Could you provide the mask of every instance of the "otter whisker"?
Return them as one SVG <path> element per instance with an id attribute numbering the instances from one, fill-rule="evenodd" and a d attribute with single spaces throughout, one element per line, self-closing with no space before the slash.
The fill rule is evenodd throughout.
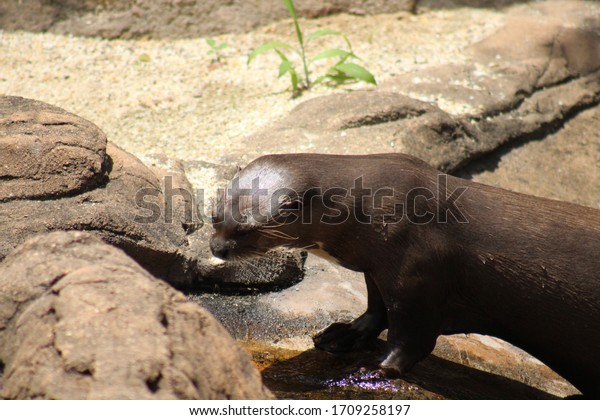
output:
<path id="1" fill-rule="evenodd" d="M 262 228 L 267 229 L 274 229 L 291 224 L 292 223 L 286 222 L 278 222 L 274 217 L 269 223 L 264 225 Z"/>
<path id="2" fill-rule="evenodd" d="M 273 231 L 268 230 L 258 229 L 257 231 L 264 236 L 271 237 L 279 237 L 277 233 L 280 231 L 272 230 Z"/>
<path id="3" fill-rule="evenodd" d="M 266 236 L 268 236 L 274 238 L 286 239 L 291 240 L 297 240 L 298 238 L 277 230 L 267 230 L 259 229 L 258 231 Z"/>

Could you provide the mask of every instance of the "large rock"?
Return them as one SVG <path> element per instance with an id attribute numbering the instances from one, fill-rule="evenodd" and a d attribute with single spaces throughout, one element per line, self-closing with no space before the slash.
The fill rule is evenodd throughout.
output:
<path id="1" fill-rule="evenodd" d="M 600 106 L 585 111 L 566 123 L 562 129 L 538 141 L 510 145 L 474 162 L 459 172 L 459 176 L 471 179 L 478 182 L 528 194 L 577 203 L 583 205 L 600 208 L 600 132 Z"/>
<path id="2" fill-rule="evenodd" d="M 104 134 L 90 122 L 60 109 L 40 102 L 18 97 L 0 97 L 0 233 L 4 239 L 0 244 L 0 260 L 31 236 L 58 230 L 78 230 L 94 232 L 105 241 L 122 249 L 153 274 L 182 289 L 211 288 L 221 282 L 247 288 L 270 288 L 287 286 L 301 280 L 303 259 L 299 252 L 275 253 L 261 261 L 254 272 L 249 273 L 245 265 L 216 263 L 207 248 L 211 225 L 203 226 L 202 215 L 198 213 L 194 199 L 194 192 L 181 166 L 175 161 L 156 159 L 152 170 L 135 157 L 111 143 L 107 144 Z"/>
<path id="3" fill-rule="evenodd" d="M 0 167 L 5 176 L 0 183 L 0 194 L 4 192 L 0 205 L 0 230 L 4 239 L 0 245 L 0 260 L 31 236 L 58 230 L 82 230 L 93 231 L 108 242 L 122 248 L 157 276 L 164 278 L 173 278 L 173 282 L 190 282 L 193 274 L 186 265 L 186 259 L 179 250 L 187 245 L 186 233 L 181 224 L 165 221 L 165 203 L 161 185 L 155 174 L 136 158 L 112 144 L 107 145 L 105 135 L 89 121 L 38 101 L 15 97 L 0 97 L 0 144 L 5 153 L 0 154 Z M 144 198 L 157 207 L 151 219 L 139 205 Z"/>
<path id="4" fill-rule="evenodd" d="M 121 251 L 104 243 L 89 233 L 73 232 L 57 232 L 28 240 L 0 264 L 0 357 L 4 367 L 0 396 L 4 398 L 91 399 L 266 399 L 271 397 L 247 355 L 212 316 L 161 281 L 154 278 Z"/>
<path id="5" fill-rule="evenodd" d="M 106 138 L 103 132 L 91 123 L 59 108 L 39 102 L 22 100 L 21 98 L 0 96 L 0 202 L 19 199 L 51 199 L 57 197 L 76 194 L 95 187 L 104 180 L 106 173 Z"/>
<path id="6" fill-rule="evenodd" d="M 77 1 L 63 0 L 49 3 L 42 0 L 4 0 L 0 6 L 0 29 L 13 30 L 49 30 L 54 32 L 88 36 L 100 36 L 108 38 L 157 37 L 194 37 L 233 32 L 244 32 L 278 19 L 290 17 L 281 1 L 263 0 L 234 0 L 225 2 L 212 0 L 164 0 L 150 1 L 114 0 L 110 1 L 96 0 Z M 417 0 L 398 0 L 393 2 L 382 0 L 296 0 L 296 8 L 301 16 L 312 18 L 344 12 L 360 14 L 372 14 L 414 10 Z"/>

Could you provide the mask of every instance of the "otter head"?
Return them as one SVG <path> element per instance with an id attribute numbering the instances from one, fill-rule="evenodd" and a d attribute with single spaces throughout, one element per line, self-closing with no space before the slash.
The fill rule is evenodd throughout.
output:
<path id="1" fill-rule="evenodd" d="M 269 250 L 279 247 L 303 247 L 303 242 L 297 221 L 302 207 L 299 193 L 287 186 L 288 177 L 284 168 L 280 168 L 264 157 L 255 161 L 236 175 L 225 189 L 220 191 L 213 207 L 212 221 L 214 230 L 210 243 L 211 252 L 217 257 L 225 260 L 240 259 L 263 255 Z"/>

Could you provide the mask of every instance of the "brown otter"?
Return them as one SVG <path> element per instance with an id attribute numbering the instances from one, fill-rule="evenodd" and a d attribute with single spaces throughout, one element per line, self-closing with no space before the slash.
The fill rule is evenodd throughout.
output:
<path id="1" fill-rule="evenodd" d="M 335 323 L 314 338 L 315 347 L 329 351 L 345 351 L 366 347 L 386 328 L 392 349 L 380 366 L 405 372 L 431 352 L 440 334 L 477 333 L 496 336 L 517 345 L 537 357 L 571 382 L 586 395 L 600 397 L 600 210 L 512 192 L 445 175 L 416 158 L 401 154 L 353 156 L 311 154 L 265 155 L 252 162 L 237 175 L 219 201 L 213 215 L 215 232 L 211 240 L 212 253 L 219 258 L 242 258 L 263 253 L 278 246 L 301 248 L 329 258 L 350 269 L 364 273 L 368 291 L 368 307 L 365 313 L 351 323 Z"/>

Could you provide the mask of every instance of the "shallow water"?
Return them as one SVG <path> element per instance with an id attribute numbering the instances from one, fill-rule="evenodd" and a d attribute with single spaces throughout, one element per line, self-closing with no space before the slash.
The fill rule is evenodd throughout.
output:
<path id="1" fill-rule="evenodd" d="M 463 365 L 433 354 L 417 364 L 408 374 L 401 378 L 387 378 L 377 368 L 377 361 L 381 359 L 385 352 L 385 346 L 382 341 L 375 350 L 368 352 L 356 352 L 344 354 L 332 354 L 314 349 L 303 351 L 285 349 L 242 340 L 239 344 L 250 353 L 255 364 L 261 372 L 265 385 L 280 399 L 402 400 L 407 399 L 556 399 L 556 396 L 521 382 L 499 375 Z"/>
<path id="2" fill-rule="evenodd" d="M 335 355 L 316 350 L 300 351 L 283 349 L 255 343 L 241 342 L 242 346 L 251 354 L 255 364 L 262 374 L 266 386 L 280 399 L 356 399 L 360 400 L 421 399 L 440 399 L 445 397 L 401 379 L 393 379 L 385 378 L 368 359 L 373 354 L 358 352 L 346 355 Z"/>

